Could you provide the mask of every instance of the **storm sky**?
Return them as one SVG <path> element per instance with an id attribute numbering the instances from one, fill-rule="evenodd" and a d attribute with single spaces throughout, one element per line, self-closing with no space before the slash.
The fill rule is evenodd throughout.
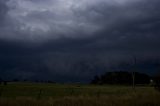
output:
<path id="1" fill-rule="evenodd" d="M 7 79 L 11 78 L 32 79 L 48 79 L 58 81 L 89 81 L 94 75 L 99 74 L 111 69 L 113 66 L 115 71 L 118 66 L 116 65 L 126 61 L 132 63 L 133 57 L 137 57 L 142 62 L 150 60 L 154 60 L 160 57 L 160 0 L 0 0 L 0 76 Z M 146 72 L 150 72 L 147 69 Z M 144 72 L 145 68 L 143 66 Z"/>

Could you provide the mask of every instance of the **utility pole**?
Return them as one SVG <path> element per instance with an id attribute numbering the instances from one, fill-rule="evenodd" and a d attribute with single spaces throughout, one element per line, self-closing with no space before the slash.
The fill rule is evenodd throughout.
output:
<path id="1" fill-rule="evenodd" d="M 133 62 L 135 63 L 133 63 L 132 76 L 132 87 L 134 91 L 135 89 L 135 72 L 137 61 L 136 57 L 133 56 L 134 61 Z"/>
<path id="2" fill-rule="evenodd" d="M 135 91 L 135 71 L 132 71 L 132 81 L 133 79 L 132 86 L 132 87 Z"/>

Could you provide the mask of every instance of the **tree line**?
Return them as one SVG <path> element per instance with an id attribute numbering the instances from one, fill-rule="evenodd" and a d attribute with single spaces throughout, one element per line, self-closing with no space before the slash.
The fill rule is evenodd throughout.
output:
<path id="1" fill-rule="evenodd" d="M 105 74 L 98 76 L 96 75 L 91 82 L 91 84 L 107 84 L 116 85 L 114 84 L 118 85 L 116 84 L 121 85 L 129 85 L 133 84 L 133 80 L 132 73 L 130 72 L 118 71 L 120 72 L 106 72 Z M 148 75 L 143 73 L 135 72 L 134 75 L 135 73 L 135 78 L 133 79 L 135 79 L 134 83 L 137 85 L 139 85 L 150 84 L 152 77 L 151 77 Z"/>
<path id="2" fill-rule="evenodd" d="M 94 76 L 94 77 L 91 82 L 91 84 L 96 84 L 103 85 L 101 84 L 116 85 L 133 85 L 133 74 L 132 72 L 128 72 L 120 71 L 118 72 L 106 72 L 105 74 L 98 76 L 99 75 Z M 153 76 L 149 76 L 149 75 L 143 73 L 135 72 L 134 75 L 134 84 L 137 85 L 149 85 L 154 86 L 154 88 L 159 91 L 160 91 L 160 73 L 157 73 L 157 74 Z"/>

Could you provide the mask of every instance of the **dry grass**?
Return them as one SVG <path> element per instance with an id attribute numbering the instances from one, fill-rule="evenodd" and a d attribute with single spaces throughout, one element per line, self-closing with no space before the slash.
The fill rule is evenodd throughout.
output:
<path id="1" fill-rule="evenodd" d="M 73 95 L 67 93 L 63 95 L 58 95 L 57 97 L 57 94 L 59 94 L 61 93 L 57 91 L 57 93 L 56 96 L 52 95 L 48 96 L 48 92 L 46 97 L 45 95 L 41 98 L 36 98 L 31 94 L 29 95 L 19 96 L 17 92 L 17 96 L 13 95 L 13 97 L 9 97 L 1 96 L 0 101 L 0 106 L 160 106 L 160 94 L 157 90 L 156 92 L 152 87 L 140 87 L 136 89 L 136 91 L 131 90 L 131 88 L 129 87 L 114 87 L 116 86 L 111 87 L 91 86 L 84 86 L 86 87 L 81 87 L 76 91 L 77 88 L 74 89 L 74 93 L 76 94 L 71 94 Z M 54 86 L 53 88 L 57 87 L 57 89 L 64 89 L 62 88 L 69 90 L 68 89 L 66 85 L 64 86 Z M 100 93 L 96 93 L 100 91 L 98 90 L 102 90 L 101 91 Z M 29 89 L 32 91 L 32 88 Z M 35 87 L 36 86 L 32 87 L 35 88 Z M 82 92 L 81 90 L 82 88 Z"/>
<path id="2" fill-rule="evenodd" d="M 160 94 L 158 93 L 150 93 L 142 94 L 132 93 L 134 94 L 130 94 L 121 96 L 112 95 L 108 96 L 107 95 L 95 96 L 68 96 L 60 98 L 56 98 L 40 99 L 38 100 L 34 98 L 20 97 L 12 99 L 6 98 L 8 99 L 1 98 L 0 101 L 0 106 L 160 106 Z"/>

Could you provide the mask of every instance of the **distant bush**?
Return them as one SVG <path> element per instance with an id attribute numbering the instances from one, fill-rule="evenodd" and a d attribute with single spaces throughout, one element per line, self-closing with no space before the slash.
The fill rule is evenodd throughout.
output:
<path id="1" fill-rule="evenodd" d="M 91 84 L 100 84 L 101 82 L 101 80 L 99 76 L 97 74 L 95 77 L 94 75 L 93 81 L 92 79 Z"/>
<path id="2" fill-rule="evenodd" d="M 3 84 L 6 85 L 9 83 L 7 81 L 3 81 Z"/>
<path id="3" fill-rule="evenodd" d="M 0 86 L 2 83 L 2 79 L 0 77 Z"/>

